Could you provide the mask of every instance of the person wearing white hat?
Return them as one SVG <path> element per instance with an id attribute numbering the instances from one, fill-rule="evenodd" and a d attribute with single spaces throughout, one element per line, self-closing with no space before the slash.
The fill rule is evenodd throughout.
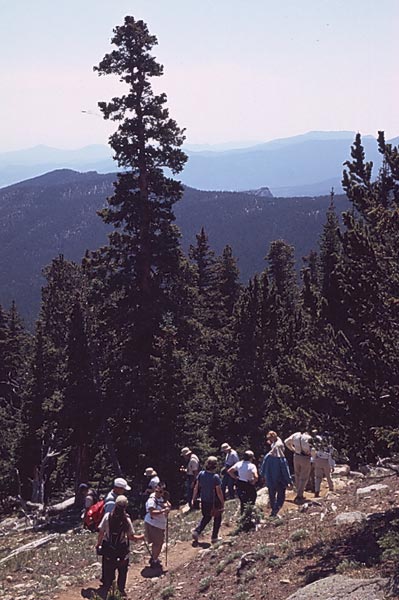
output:
<path id="1" fill-rule="evenodd" d="M 193 506 L 192 499 L 194 486 L 198 475 L 200 466 L 199 463 L 199 459 L 197 455 L 195 455 L 189 447 L 184 447 L 181 451 L 181 457 L 187 462 L 186 466 L 181 466 L 180 471 L 186 473 L 186 500 L 190 508 L 190 510 Z"/>
<path id="2" fill-rule="evenodd" d="M 229 474 L 227 470 L 239 461 L 238 453 L 226 442 L 221 445 L 221 451 L 225 453 L 224 466 L 222 470 L 222 490 L 224 498 L 226 499 L 226 488 L 228 489 L 228 493 L 229 499 L 234 499 L 235 495 L 235 481 Z"/>
<path id="3" fill-rule="evenodd" d="M 144 475 L 147 479 L 147 486 L 144 492 L 144 494 L 148 499 L 148 496 L 154 492 L 156 486 L 160 484 L 160 479 L 156 471 L 151 467 L 147 467 L 145 470 Z"/>
<path id="4" fill-rule="evenodd" d="M 113 488 L 107 495 L 105 499 L 104 510 L 105 513 L 109 513 L 113 510 L 115 503 L 116 498 L 120 495 L 123 495 L 125 491 L 130 491 L 131 488 L 123 477 L 119 477 L 114 480 Z"/>

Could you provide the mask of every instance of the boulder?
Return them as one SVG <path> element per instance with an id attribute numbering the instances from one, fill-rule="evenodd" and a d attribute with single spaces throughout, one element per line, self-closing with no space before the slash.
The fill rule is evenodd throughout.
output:
<path id="1" fill-rule="evenodd" d="M 262 487 L 257 493 L 256 506 L 262 509 L 266 509 L 270 508 L 269 497 L 268 491 L 267 487 Z"/>
<path id="2" fill-rule="evenodd" d="M 332 474 L 332 478 L 337 478 L 349 475 L 350 469 L 349 465 L 336 465 Z"/>
<path id="3" fill-rule="evenodd" d="M 388 492 L 390 489 L 388 485 L 384 484 L 375 484 L 362 488 L 358 488 L 356 492 L 357 496 L 360 497 L 380 492 Z"/>
<path id="4" fill-rule="evenodd" d="M 337 515 L 334 521 L 336 525 L 351 525 L 355 523 L 359 523 L 367 519 L 367 515 L 359 511 L 355 511 L 351 512 L 347 512 L 341 513 Z"/>
<path id="5" fill-rule="evenodd" d="M 314 582 L 298 590 L 287 598 L 287 600 L 314 600 L 318 599 L 329 600 L 384 600 L 386 597 L 386 592 L 388 580 L 380 578 L 368 579 L 355 579 L 345 576 L 337 574 Z"/>

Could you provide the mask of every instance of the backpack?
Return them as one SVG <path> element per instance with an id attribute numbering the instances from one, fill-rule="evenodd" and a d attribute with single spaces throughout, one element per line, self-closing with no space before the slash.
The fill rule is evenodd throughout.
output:
<path id="1" fill-rule="evenodd" d="M 86 528 L 90 531 L 94 532 L 98 530 L 99 525 L 104 515 L 104 510 L 105 504 L 104 500 L 100 500 L 100 501 L 91 506 L 86 512 L 83 520 L 85 528 Z"/>

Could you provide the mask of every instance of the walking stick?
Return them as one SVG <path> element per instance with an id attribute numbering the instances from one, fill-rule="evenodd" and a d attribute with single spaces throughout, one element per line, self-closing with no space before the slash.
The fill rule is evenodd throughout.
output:
<path id="1" fill-rule="evenodd" d="M 166 543 L 165 552 L 165 566 L 167 566 L 168 562 L 168 527 L 169 519 L 168 521 L 168 516 L 167 514 L 166 523 L 166 534 L 165 539 Z"/>

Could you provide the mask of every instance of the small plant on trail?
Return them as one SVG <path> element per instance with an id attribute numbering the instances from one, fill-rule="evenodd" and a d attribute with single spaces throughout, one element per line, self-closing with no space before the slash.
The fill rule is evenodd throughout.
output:
<path id="1" fill-rule="evenodd" d="M 210 576 L 208 576 L 200 580 L 199 585 L 199 590 L 200 592 L 204 592 L 208 590 L 212 582 L 212 577 Z"/>
<path id="2" fill-rule="evenodd" d="M 299 529 L 295 531 L 290 535 L 291 542 L 297 543 L 301 542 L 307 538 L 309 537 L 309 531 L 306 529 Z"/>
<path id="3" fill-rule="evenodd" d="M 245 505 L 244 511 L 237 523 L 237 527 L 234 533 L 237 534 L 243 532 L 248 532 L 256 529 L 261 520 L 262 512 L 259 508 L 249 503 Z"/>
<path id="4" fill-rule="evenodd" d="M 106 600 L 124 600 L 123 596 L 122 596 L 114 582 L 111 588 L 106 597 Z M 96 594 L 92 596 L 92 600 L 102 600 L 102 598 L 98 595 Z"/>
<path id="5" fill-rule="evenodd" d="M 161 591 L 160 596 L 160 597 L 162 600 L 166 600 L 173 597 L 175 594 L 175 588 L 171 585 L 169 585 Z"/>

